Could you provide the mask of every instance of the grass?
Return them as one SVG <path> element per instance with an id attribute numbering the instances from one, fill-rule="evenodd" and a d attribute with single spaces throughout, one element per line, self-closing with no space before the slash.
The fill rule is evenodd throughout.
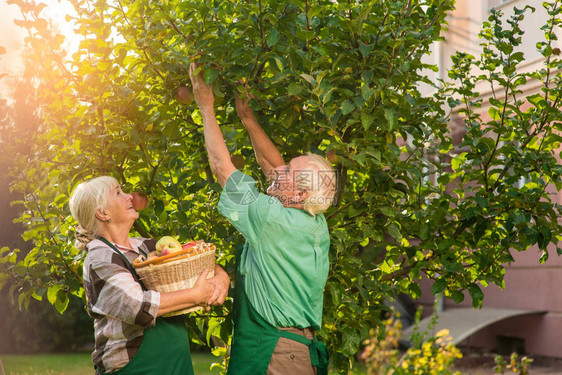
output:
<path id="1" fill-rule="evenodd" d="M 6 375 L 85 375 L 94 374 L 93 365 L 91 360 L 90 353 L 71 353 L 69 354 L 44 354 L 22 355 L 0 355 L 4 370 Z M 215 375 L 219 374 L 219 370 L 210 371 L 209 369 L 211 364 L 216 361 L 212 354 L 202 353 L 192 353 L 195 374 L 200 375 Z"/>
<path id="2" fill-rule="evenodd" d="M 5 375 L 93 375 L 94 373 L 90 353 L 71 353 L 67 354 L 44 354 L 22 355 L 0 355 L 0 359 L 4 367 Z M 211 364 L 219 359 L 210 354 L 196 352 L 192 354 L 195 375 L 219 375 L 219 369 L 209 370 Z M 362 366 L 356 366 L 350 373 L 350 375 L 362 375 L 367 374 Z M 0 375 L 3 375 L 0 368 Z M 333 371 L 329 373 L 335 374 Z"/>
<path id="3" fill-rule="evenodd" d="M 6 375 L 66 375 L 93 374 L 93 365 L 90 358 L 90 353 L 73 353 L 71 354 L 45 354 L 23 355 L 4 355 L 0 356 Z"/>

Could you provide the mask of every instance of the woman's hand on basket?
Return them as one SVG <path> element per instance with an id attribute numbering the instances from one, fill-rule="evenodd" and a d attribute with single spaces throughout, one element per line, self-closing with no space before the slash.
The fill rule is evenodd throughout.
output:
<path id="1" fill-rule="evenodd" d="M 209 307 L 207 303 L 213 294 L 215 287 L 214 283 L 209 282 L 212 279 L 206 279 L 209 272 L 208 270 L 204 270 L 199 277 L 193 287 L 170 292 L 160 292 L 160 304 L 157 316 L 161 316 L 165 314 L 179 310 L 196 306 L 204 306 L 208 311 Z"/>
<path id="2" fill-rule="evenodd" d="M 230 283 L 230 278 L 227 274 L 222 267 L 216 264 L 215 267 L 215 276 L 209 279 L 209 283 L 212 283 L 215 287 L 213 293 L 207 302 L 208 305 L 219 305 L 223 304 L 228 294 L 229 287 Z"/>

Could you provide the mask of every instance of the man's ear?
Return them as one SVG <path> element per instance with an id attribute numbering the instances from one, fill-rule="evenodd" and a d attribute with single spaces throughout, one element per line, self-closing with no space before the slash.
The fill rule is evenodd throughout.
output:
<path id="1" fill-rule="evenodd" d="M 307 189 L 300 189 L 297 194 L 297 197 L 298 203 L 303 204 L 308 198 L 310 194 L 310 191 Z"/>

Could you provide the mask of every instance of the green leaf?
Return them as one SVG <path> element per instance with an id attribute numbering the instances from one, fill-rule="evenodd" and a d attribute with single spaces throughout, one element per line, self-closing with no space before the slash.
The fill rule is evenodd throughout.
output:
<path id="1" fill-rule="evenodd" d="M 381 213 L 388 217 L 394 217 L 396 214 L 395 209 L 392 207 L 386 206 L 382 206 L 381 208 L 380 206 Z"/>
<path id="2" fill-rule="evenodd" d="M 361 43 L 360 44 L 359 49 L 363 57 L 367 57 L 371 52 L 373 49 L 373 45 L 368 45 Z"/>
<path id="3" fill-rule="evenodd" d="M 402 235 L 400 229 L 397 224 L 393 223 L 389 223 L 391 224 L 387 225 L 385 229 L 386 229 L 387 233 L 391 236 L 398 242 L 402 240 Z"/>
<path id="4" fill-rule="evenodd" d="M 187 216 L 184 212 L 180 211 L 178 211 L 177 213 L 176 211 L 176 216 L 178 220 L 178 222 L 182 225 L 186 225 L 188 224 L 188 220 Z"/>
<path id="5" fill-rule="evenodd" d="M 368 130 L 373 122 L 375 116 L 370 114 L 365 113 L 361 113 L 361 122 L 364 129 L 364 130 Z"/>
<path id="6" fill-rule="evenodd" d="M 303 73 L 299 75 L 313 86 L 316 86 L 316 80 L 311 76 L 307 74 Z"/>
<path id="7" fill-rule="evenodd" d="M 154 203 L 154 207 L 155 213 L 157 216 L 161 215 L 164 210 L 164 203 L 160 200 L 155 200 Z"/>
<path id="8" fill-rule="evenodd" d="M 551 232 L 548 228 L 544 227 L 540 229 L 537 241 L 539 248 L 545 250 L 550 242 L 551 240 Z"/>
<path id="9" fill-rule="evenodd" d="M 549 256 L 549 254 L 547 250 L 543 250 L 539 259 L 539 263 L 543 264 L 548 260 Z"/>
<path id="10" fill-rule="evenodd" d="M 18 307 L 20 310 L 27 309 L 29 302 L 30 299 L 28 294 L 26 293 L 21 293 L 18 298 Z"/>
<path id="11" fill-rule="evenodd" d="M 218 338 L 219 336 L 220 338 L 221 321 L 219 319 L 215 318 L 210 318 L 208 321 L 208 326 L 206 334 L 206 339 L 207 345 L 212 346 L 212 344 L 211 337 L 214 336 Z"/>
<path id="12" fill-rule="evenodd" d="M 430 231 L 430 226 L 426 223 L 422 223 L 420 226 L 419 233 L 420 239 L 424 240 L 424 241 L 429 239 Z"/>
<path id="13" fill-rule="evenodd" d="M 362 97 L 365 101 L 368 100 L 373 94 L 374 92 L 375 91 L 368 86 L 366 84 L 361 87 L 361 93 Z"/>
<path id="14" fill-rule="evenodd" d="M 332 301 L 335 306 L 337 306 L 340 304 L 345 292 L 342 285 L 340 284 L 331 284 L 333 283 L 329 284 L 328 289 L 332 298 Z"/>
<path id="15" fill-rule="evenodd" d="M 454 157 L 451 161 L 451 166 L 454 171 L 459 171 L 462 167 L 463 169 L 464 164 L 466 161 L 466 153 L 461 153 Z"/>
<path id="16" fill-rule="evenodd" d="M 284 65 L 283 61 L 280 57 L 276 56 L 273 56 L 274 61 L 279 71 L 283 71 L 284 69 Z"/>
<path id="17" fill-rule="evenodd" d="M 444 278 L 440 278 L 434 282 L 431 288 L 431 293 L 435 295 L 443 292 L 447 286 L 447 282 Z"/>
<path id="18" fill-rule="evenodd" d="M 396 128 L 397 126 L 397 114 L 395 109 L 393 108 L 385 108 L 384 113 L 385 119 L 387 120 L 388 124 L 388 130 L 392 130 Z"/>
<path id="19" fill-rule="evenodd" d="M 352 112 L 355 108 L 355 104 L 349 100 L 347 100 L 342 103 L 341 110 L 343 115 L 346 115 Z"/>
<path id="20" fill-rule="evenodd" d="M 69 303 L 69 298 L 67 294 L 63 290 L 59 290 L 57 294 L 57 297 L 55 302 L 54 305 L 57 311 L 61 314 L 63 314 L 67 307 Z"/>
<path id="21" fill-rule="evenodd" d="M 472 299 L 472 306 L 475 308 L 479 307 L 482 305 L 483 297 L 484 297 L 483 293 L 481 289 L 477 284 L 473 283 L 469 286 L 468 290 L 470 295 Z"/>
<path id="22" fill-rule="evenodd" d="M 289 84 L 288 88 L 287 86 L 287 91 L 289 95 L 291 95 L 295 96 L 301 93 L 304 89 L 301 85 L 298 84 L 293 82 L 294 83 Z"/>
<path id="23" fill-rule="evenodd" d="M 342 354 L 348 356 L 352 355 L 357 352 L 357 350 L 361 342 L 361 338 L 360 334 L 357 330 L 352 328 L 347 329 L 342 331 L 342 345 L 341 350 Z"/>
<path id="24" fill-rule="evenodd" d="M 421 297 L 422 293 L 420 286 L 416 283 L 410 283 L 408 286 L 409 294 L 415 299 Z"/>
<path id="25" fill-rule="evenodd" d="M 204 72 L 204 75 L 203 75 L 205 83 L 208 85 L 212 85 L 215 81 L 218 76 L 218 71 L 213 68 L 209 67 L 207 67 Z"/>
<path id="26" fill-rule="evenodd" d="M 459 304 L 463 302 L 464 300 L 464 293 L 463 293 L 460 291 L 456 290 L 451 293 L 451 297 L 455 303 Z"/>
<path id="27" fill-rule="evenodd" d="M 47 289 L 47 298 L 50 303 L 54 305 L 57 299 L 58 292 L 59 292 L 62 286 L 60 285 L 62 284 L 54 284 Z"/>
<path id="28" fill-rule="evenodd" d="M 491 119 L 494 120 L 500 120 L 500 115 L 496 107 L 490 107 L 488 111 L 488 113 Z"/>
<path id="29" fill-rule="evenodd" d="M 277 44 L 280 39 L 280 34 L 277 29 L 273 28 L 271 30 L 270 28 L 270 33 L 268 37 L 267 38 L 266 43 L 268 47 L 271 47 Z"/>

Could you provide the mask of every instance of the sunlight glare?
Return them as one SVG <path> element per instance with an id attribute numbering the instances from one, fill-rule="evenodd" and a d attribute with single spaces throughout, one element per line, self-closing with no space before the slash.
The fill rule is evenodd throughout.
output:
<path id="1" fill-rule="evenodd" d="M 25 30 L 15 25 L 13 20 L 20 20 L 23 18 L 18 5 L 9 4 L 5 1 L 0 1 L 0 47 L 5 48 L 5 53 L 0 55 L 0 89 L 0 97 L 9 99 L 10 93 L 10 83 L 22 74 L 23 64 L 21 54 L 24 47 Z M 75 34 L 73 22 L 67 22 L 66 16 L 75 14 L 73 7 L 68 0 L 42 0 L 37 3 L 43 3 L 47 5 L 40 14 L 40 17 L 48 20 L 58 32 L 66 38 L 63 47 L 68 55 L 70 55 L 79 48 L 80 36 Z"/>

